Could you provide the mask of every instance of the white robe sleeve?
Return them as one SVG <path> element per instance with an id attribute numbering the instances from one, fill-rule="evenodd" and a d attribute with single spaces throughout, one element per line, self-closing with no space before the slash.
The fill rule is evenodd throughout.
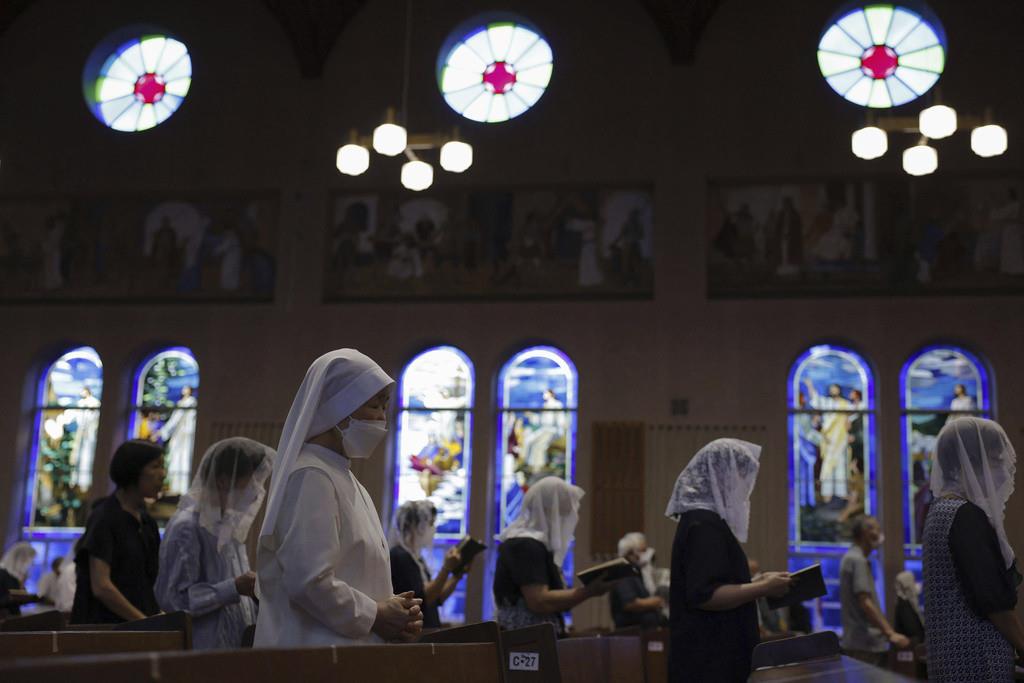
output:
<path id="1" fill-rule="evenodd" d="M 343 563 L 340 528 L 354 514 L 358 514 L 348 502 L 340 499 L 329 477 L 316 469 L 303 469 L 292 474 L 287 483 L 276 531 L 281 541 L 275 555 L 282 568 L 282 583 L 292 604 L 337 633 L 348 638 L 363 638 L 369 635 L 376 617 L 377 604 L 375 600 L 341 580 L 335 575 L 335 568 Z"/>

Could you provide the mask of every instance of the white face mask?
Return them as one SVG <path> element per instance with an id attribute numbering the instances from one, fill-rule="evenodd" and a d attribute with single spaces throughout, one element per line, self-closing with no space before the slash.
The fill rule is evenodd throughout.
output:
<path id="1" fill-rule="evenodd" d="M 649 548 L 642 553 L 639 554 L 638 561 L 638 567 L 644 567 L 648 566 L 651 562 L 655 553 L 654 548 Z"/>
<path id="2" fill-rule="evenodd" d="M 362 459 L 369 458 L 377 447 L 387 434 L 387 423 L 383 420 L 361 420 L 354 418 L 349 418 L 349 425 L 344 430 L 336 425 L 334 427 L 342 437 L 342 447 L 344 456 L 354 459 Z"/>

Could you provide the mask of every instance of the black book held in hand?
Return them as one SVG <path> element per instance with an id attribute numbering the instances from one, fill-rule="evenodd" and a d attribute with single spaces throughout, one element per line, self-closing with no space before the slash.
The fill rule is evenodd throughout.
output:
<path id="1" fill-rule="evenodd" d="M 463 571 L 475 556 L 488 547 L 480 541 L 470 536 L 465 536 L 456 546 L 461 558 L 457 571 Z"/>
<path id="2" fill-rule="evenodd" d="M 821 569 L 820 564 L 813 564 L 789 575 L 793 580 L 789 591 L 784 595 L 778 598 L 767 597 L 767 604 L 770 609 L 777 609 L 789 606 L 826 595 L 827 592 Z"/>
<path id="3" fill-rule="evenodd" d="M 623 558 L 618 558 L 593 566 L 577 574 L 577 576 L 584 585 L 588 585 L 593 582 L 599 579 L 603 579 L 606 581 L 614 581 L 631 576 L 639 576 L 639 571 L 635 566 Z"/>

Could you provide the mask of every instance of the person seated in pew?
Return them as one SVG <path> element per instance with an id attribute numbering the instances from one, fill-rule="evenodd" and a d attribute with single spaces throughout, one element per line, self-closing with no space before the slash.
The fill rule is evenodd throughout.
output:
<path id="1" fill-rule="evenodd" d="M 43 604 L 53 605 L 55 601 L 53 597 L 60 577 L 65 558 L 61 557 L 52 559 L 50 571 L 46 572 L 39 580 L 37 588 L 37 594 L 41 597 Z"/>
<path id="2" fill-rule="evenodd" d="M 893 626 L 897 632 L 905 634 L 911 641 L 915 645 L 923 643 L 925 639 L 925 627 L 920 605 L 920 588 L 916 582 L 914 574 L 909 571 L 901 571 L 895 578 L 896 605 Z"/>
<path id="3" fill-rule="evenodd" d="M 24 591 L 26 582 L 32 565 L 37 555 L 35 548 L 28 542 L 20 541 L 9 547 L 0 560 L 0 591 L 3 591 L 3 603 L 0 603 L 0 616 L 17 616 L 21 614 L 20 608 L 21 602 L 11 598 L 11 591 Z"/>
<path id="4" fill-rule="evenodd" d="M 422 599 L 423 628 L 441 628 L 439 607 L 454 590 L 469 567 L 461 567 L 461 558 L 458 550 L 454 545 L 446 552 L 443 563 L 437 574 L 431 580 L 431 572 L 421 553 L 433 547 L 437 509 L 429 499 L 403 502 L 396 515 L 393 541 L 390 552 L 391 574 L 393 590 L 397 593 L 411 591 L 418 598 Z"/>
<path id="5" fill-rule="evenodd" d="M 762 597 L 780 597 L 788 591 L 792 580 L 787 572 L 763 572 L 756 581 L 752 581 L 746 556 L 740 544 L 748 540 L 750 500 L 759 467 L 760 446 L 737 439 L 718 439 L 704 446 L 680 473 L 666 509 L 666 516 L 678 522 L 672 553 L 671 566 L 669 680 L 673 683 L 687 681 L 712 681 L 724 683 L 746 681 L 750 674 L 753 650 L 759 640 L 756 600 Z"/>
<path id="6" fill-rule="evenodd" d="M 1004 525 L 1005 507 L 1013 491 L 1017 456 L 1003 428 L 994 421 L 966 415 L 947 422 L 938 435 L 932 463 L 930 488 L 934 495 L 924 526 L 923 559 L 928 669 L 929 681 L 948 682 L 1014 681 L 1014 659 L 1024 653 L 1024 629 L 1015 610 L 1021 577 Z"/>
<path id="7" fill-rule="evenodd" d="M 236 437 L 216 442 L 205 452 L 188 493 L 180 500 L 177 510 L 168 523 L 160 550 L 160 566 L 155 590 L 158 602 L 164 611 L 189 611 L 193 618 L 193 649 L 219 649 L 241 647 L 244 629 L 256 623 L 256 606 L 253 600 L 256 576 L 250 569 L 245 546 L 246 537 L 265 497 L 265 485 L 272 472 L 274 450 L 251 439 Z"/>
<path id="8" fill-rule="evenodd" d="M 129 440 L 118 447 L 110 463 L 109 475 L 116 487 L 114 494 L 97 502 L 89 516 L 75 559 L 76 575 L 76 589 L 70 620 L 72 624 L 118 623 L 154 615 L 160 612 L 153 589 L 158 570 L 160 538 L 156 522 L 145 511 L 146 500 L 159 497 L 166 475 L 164 448 L 145 440 Z"/>
<path id="9" fill-rule="evenodd" d="M 563 613 L 590 598 L 607 593 L 612 584 L 603 580 L 567 589 L 562 574 L 562 566 L 569 550 L 578 520 L 578 510 L 584 490 L 558 477 L 547 476 L 532 484 L 523 497 L 520 513 L 496 539 L 500 542 L 493 586 L 497 622 L 503 629 L 516 629 L 542 623 L 552 623 L 561 636 L 565 631 Z"/>
<path id="10" fill-rule="evenodd" d="M 649 548 L 644 534 L 639 532 L 629 532 L 618 541 L 618 554 L 639 569 L 640 575 L 627 577 L 614 583 L 609 594 L 611 611 L 616 628 L 639 626 L 643 628 L 656 628 L 668 623 L 663 613 L 664 601 L 657 595 L 652 571 L 653 567 L 654 548 Z"/>
<path id="11" fill-rule="evenodd" d="M 408 592 L 394 596 L 391 580 L 389 549 L 379 517 L 368 493 L 352 473 L 351 460 L 370 458 L 387 435 L 387 414 L 393 380 L 370 358 L 354 349 L 342 349 L 322 355 L 310 366 L 293 402 L 282 433 L 257 554 L 257 595 L 260 600 L 254 643 L 258 647 L 377 644 L 383 641 L 413 641 L 422 629 L 421 601 Z"/>

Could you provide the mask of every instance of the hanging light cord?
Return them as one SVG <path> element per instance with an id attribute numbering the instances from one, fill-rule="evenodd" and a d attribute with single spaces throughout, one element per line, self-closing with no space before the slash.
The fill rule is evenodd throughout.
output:
<path id="1" fill-rule="evenodd" d="M 408 129 L 408 95 L 409 83 L 410 61 L 411 57 L 410 53 L 413 23 L 412 22 L 412 0 L 407 0 L 406 19 L 406 26 L 404 48 L 404 57 L 401 100 L 401 111 L 400 115 L 402 124 Z"/>

